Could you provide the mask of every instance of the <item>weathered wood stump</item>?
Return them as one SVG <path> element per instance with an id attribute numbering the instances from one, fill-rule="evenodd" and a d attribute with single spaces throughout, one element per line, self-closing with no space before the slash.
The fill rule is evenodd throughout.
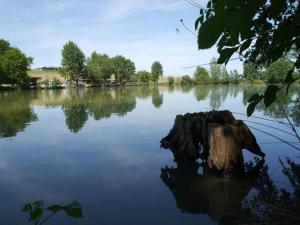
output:
<path id="1" fill-rule="evenodd" d="M 261 150 L 254 136 L 247 126 L 243 121 L 235 119 L 231 112 L 227 111 L 212 111 L 203 113 L 204 112 L 182 115 L 178 115 L 175 120 L 174 126 L 166 137 L 161 140 L 161 148 L 170 149 L 173 153 L 175 161 L 179 163 L 186 163 L 193 162 L 200 158 L 206 162 L 208 162 L 209 167 L 214 168 L 227 174 L 243 173 L 244 161 L 242 153 L 242 149 L 246 149 L 255 154 L 264 157 L 265 155 Z"/>
<path id="2" fill-rule="evenodd" d="M 243 163 L 244 161 L 242 151 L 241 152 L 242 147 L 241 142 L 236 139 L 240 139 L 239 136 L 240 130 L 238 126 L 230 125 L 223 126 L 215 125 L 211 125 L 210 132 L 210 137 L 209 141 L 210 147 L 210 151 L 208 159 L 208 164 L 210 168 L 214 168 L 218 170 L 224 170 L 225 173 L 230 173 L 234 171 L 243 171 Z"/>

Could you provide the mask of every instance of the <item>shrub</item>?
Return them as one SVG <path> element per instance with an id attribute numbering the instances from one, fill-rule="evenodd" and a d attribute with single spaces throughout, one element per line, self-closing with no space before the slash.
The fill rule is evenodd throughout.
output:
<path id="1" fill-rule="evenodd" d="M 190 76 L 186 75 L 182 77 L 181 80 L 181 85 L 190 85 L 194 84 L 194 81 L 193 80 Z"/>
<path id="2" fill-rule="evenodd" d="M 170 85 L 174 85 L 175 84 L 175 80 L 174 77 L 168 77 L 168 84 Z"/>

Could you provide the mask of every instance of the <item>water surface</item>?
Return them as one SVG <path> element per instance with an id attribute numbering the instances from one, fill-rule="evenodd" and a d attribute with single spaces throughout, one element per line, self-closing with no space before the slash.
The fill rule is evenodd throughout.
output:
<path id="1" fill-rule="evenodd" d="M 285 124 L 276 122 L 277 120 L 287 122 L 281 110 L 281 104 L 277 103 L 266 109 L 261 105 L 255 116 L 269 119 L 248 118 L 242 114 L 246 112 L 245 106 L 248 98 L 254 93 L 263 91 L 264 87 L 256 86 L 199 86 L 197 87 L 138 87 L 95 89 L 0 92 L 0 197 L 1 201 L 0 220 L 2 225 L 26 224 L 26 215 L 19 210 L 25 203 L 40 199 L 44 200 L 47 204 L 68 202 L 74 200 L 79 201 L 83 207 L 84 218 L 76 220 L 59 215 L 51 220 L 48 224 L 96 224 L 121 224 L 125 225 L 140 224 L 230 224 L 232 220 L 231 209 L 236 208 L 241 212 L 244 206 L 243 201 L 259 191 L 258 184 L 250 182 L 229 181 L 209 175 L 198 164 L 190 168 L 180 168 L 174 163 L 171 152 L 160 149 L 160 141 L 171 129 L 176 115 L 191 112 L 207 111 L 211 109 L 228 109 L 241 114 L 235 114 L 236 118 L 246 119 L 266 155 L 266 164 L 268 168 L 268 175 L 276 187 L 294 191 L 286 175 L 282 173 L 283 168 L 278 157 L 284 160 L 288 157 L 294 161 L 298 162 L 299 151 L 260 130 L 270 133 L 299 147 L 294 137 L 278 129 L 290 131 Z M 298 88 L 293 88 L 290 95 L 290 101 L 299 95 Z M 245 161 L 253 160 L 254 155 L 244 150 Z M 298 113 L 293 115 L 293 123 L 299 123 Z M 262 123 L 278 128 L 273 129 L 257 123 Z"/>

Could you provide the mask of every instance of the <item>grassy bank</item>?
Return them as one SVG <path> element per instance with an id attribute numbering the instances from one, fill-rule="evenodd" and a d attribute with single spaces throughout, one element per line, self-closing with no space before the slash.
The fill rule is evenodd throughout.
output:
<path id="1" fill-rule="evenodd" d="M 41 81 L 49 80 L 53 80 L 56 79 L 60 81 L 60 82 L 64 82 L 66 79 L 60 74 L 58 70 L 46 70 L 35 69 L 28 71 L 29 78 L 30 77 L 35 78 L 39 77 L 42 78 Z"/>

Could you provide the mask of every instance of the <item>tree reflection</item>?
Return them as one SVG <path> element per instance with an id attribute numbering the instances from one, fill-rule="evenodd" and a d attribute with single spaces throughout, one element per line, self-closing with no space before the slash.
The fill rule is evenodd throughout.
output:
<path id="1" fill-rule="evenodd" d="M 229 88 L 231 87 L 225 86 L 215 86 L 211 89 L 210 98 L 210 107 L 215 110 L 219 109 L 221 105 L 226 99 L 229 92 Z"/>
<path id="2" fill-rule="evenodd" d="M 96 120 L 99 120 L 111 117 L 112 115 L 123 116 L 132 111 L 136 108 L 137 99 L 151 99 L 153 107 L 160 108 L 164 102 L 164 92 L 170 92 L 174 91 L 184 93 L 188 93 L 192 90 L 197 101 L 208 100 L 210 108 L 216 109 L 220 109 L 223 102 L 230 97 L 235 99 L 239 93 L 243 93 L 243 104 L 247 105 L 247 100 L 251 97 L 253 93 L 263 93 L 265 87 L 256 85 L 248 86 L 247 87 L 234 85 L 230 86 L 211 86 L 207 85 L 191 86 L 188 85 L 184 86 L 138 86 L 132 87 L 85 89 L 73 89 L 40 91 L 0 92 L 0 137 L 11 137 L 16 135 L 19 131 L 23 131 L 29 123 L 37 120 L 37 116 L 33 111 L 31 105 L 40 105 L 50 107 L 61 107 L 65 114 L 67 127 L 73 132 L 79 132 L 90 117 Z M 257 105 L 257 110 L 262 112 L 268 116 L 278 118 L 285 118 L 282 108 L 290 108 L 290 115 L 296 125 L 300 125 L 300 104 L 299 89 L 295 86 L 290 89 L 289 95 L 285 98 L 280 93 L 278 100 L 268 108 L 265 108 L 263 104 Z"/>
<path id="3" fill-rule="evenodd" d="M 129 88 L 125 87 L 120 88 L 92 89 L 80 95 L 75 93 L 69 93 L 69 98 L 63 104 L 62 110 L 65 114 L 66 118 L 66 123 L 70 131 L 75 133 L 81 130 L 84 125 L 88 119 L 89 116 L 93 117 L 95 120 L 99 120 L 110 117 L 113 115 L 121 116 L 125 116 L 129 112 L 133 111 L 136 107 L 136 99 L 137 97 L 145 99 L 145 98 L 152 97 L 152 102 L 153 106 L 159 108 L 163 103 L 163 94 L 159 92 L 158 87 L 145 87 L 133 87 Z"/>
<path id="4" fill-rule="evenodd" d="M 195 87 L 194 91 L 194 95 L 197 100 L 197 101 L 201 101 L 207 99 L 209 93 L 212 88 L 212 86 L 206 85 L 199 85 Z"/>
<path id="5" fill-rule="evenodd" d="M 292 86 L 289 92 L 286 96 L 286 91 L 283 89 L 278 92 L 276 101 L 267 108 L 265 106 L 263 103 L 258 104 L 256 108 L 257 111 L 259 111 L 263 112 L 265 116 L 267 116 L 280 119 L 286 118 L 285 110 L 289 111 L 294 122 L 299 125 L 300 124 L 296 121 L 299 121 L 300 116 L 299 111 L 300 106 L 299 104 L 300 102 L 296 100 L 299 99 L 300 95 L 299 94 L 299 88 L 296 86 Z M 248 99 L 255 93 L 263 94 L 266 87 L 262 86 L 253 86 L 253 87 L 245 89 L 244 88 L 243 95 L 243 101 L 244 105 L 247 105 Z"/>
<path id="6" fill-rule="evenodd" d="M 163 103 L 163 95 L 157 86 L 142 86 L 140 87 L 104 88 L 90 89 L 77 89 L 30 91 L 0 92 L 0 137 L 11 137 L 16 135 L 18 131 L 23 131 L 29 123 L 37 120 L 36 114 L 34 113 L 30 104 L 41 105 L 48 107 L 61 107 L 66 118 L 65 120 L 67 127 L 71 132 L 76 133 L 82 129 L 90 116 L 95 120 L 99 120 L 113 116 L 111 115 L 124 116 L 136 108 L 137 98 L 152 98 L 152 103 L 154 107 L 159 108 Z"/>
<path id="7" fill-rule="evenodd" d="M 242 218 L 243 223 L 252 223 L 254 222 L 260 224 L 300 224 L 300 197 L 299 193 L 300 185 L 300 165 L 288 159 L 284 162 L 280 159 L 279 159 L 282 169 L 282 173 L 289 179 L 289 184 L 285 184 L 285 188 L 276 186 L 274 181 L 270 178 L 267 165 L 264 169 L 263 174 L 259 181 L 259 185 L 257 189 L 257 193 L 251 198 L 246 201 L 244 205 L 246 214 L 245 215 L 243 220 Z"/>
<path id="8" fill-rule="evenodd" d="M 68 128 L 71 132 L 76 133 L 81 130 L 84 125 L 88 119 L 88 114 L 86 105 L 78 103 L 76 104 L 77 103 L 69 105 L 64 105 L 62 108 L 63 111 L 66 117 L 66 123 Z"/>
<path id="9" fill-rule="evenodd" d="M 63 104 L 62 109 L 66 117 L 66 123 L 70 131 L 75 133 L 80 131 L 90 116 L 96 120 L 100 120 L 104 118 L 109 118 L 114 114 L 119 116 L 123 116 L 134 109 L 136 106 L 136 102 L 135 97 L 132 92 L 125 88 L 119 89 L 104 89 L 96 91 L 92 90 L 80 96 L 78 95 L 74 95 Z"/>
<path id="10" fill-rule="evenodd" d="M 181 85 L 183 86 L 178 86 L 178 88 L 181 92 L 185 93 L 189 93 L 194 87 L 193 85 Z"/>
<path id="11" fill-rule="evenodd" d="M 118 88 L 120 89 L 115 89 L 103 90 L 99 93 L 100 92 L 96 92 L 89 94 L 85 100 L 87 103 L 89 114 L 91 116 L 96 120 L 100 120 L 104 118 L 108 118 L 115 114 L 119 116 L 123 116 L 135 109 L 136 105 L 136 100 L 133 92 L 129 89 L 124 89 Z"/>
<path id="12" fill-rule="evenodd" d="M 159 92 L 159 90 L 157 87 L 153 89 L 152 94 L 152 103 L 154 107 L 159 108 L 160 108 L 163 103 L 163 94 Z"/>
<path id="13" fill-rule="evenodd" d="M 261 162 L 256 161 L 256 167 L 252 161 L 245 165 L 249 175 L 241 179 L 221 177 L 219 177 L 207 168 L 196 163 L 191 165 L 178 165 L 177 168 L 170 168 L 166 167 L 161 169 L 161 179 L 174 195 L 178 207 L 183 213 L 196 214 L 206 214 L 220 225 L 245 224 L 300 224 L 300 166 L 290 160 L 284 162 L 280 160 L 283 174 L 289 179 L 292 190 L 287 190 L 276 186 L 270 177 L 268 171 L 268 167 Z"/>
<path id="14" fill-rule="evenodd" d="M 38 120 L 37 115 L 33 111 L 32 107 L 30 105 L 30 100 L 35 96 L 30 92 L 1 92 L 0 95 L 0 137 L 12 137 L 17 135 L 17 133 L 23 131 L 27 126 L 30 123 Z"/>

